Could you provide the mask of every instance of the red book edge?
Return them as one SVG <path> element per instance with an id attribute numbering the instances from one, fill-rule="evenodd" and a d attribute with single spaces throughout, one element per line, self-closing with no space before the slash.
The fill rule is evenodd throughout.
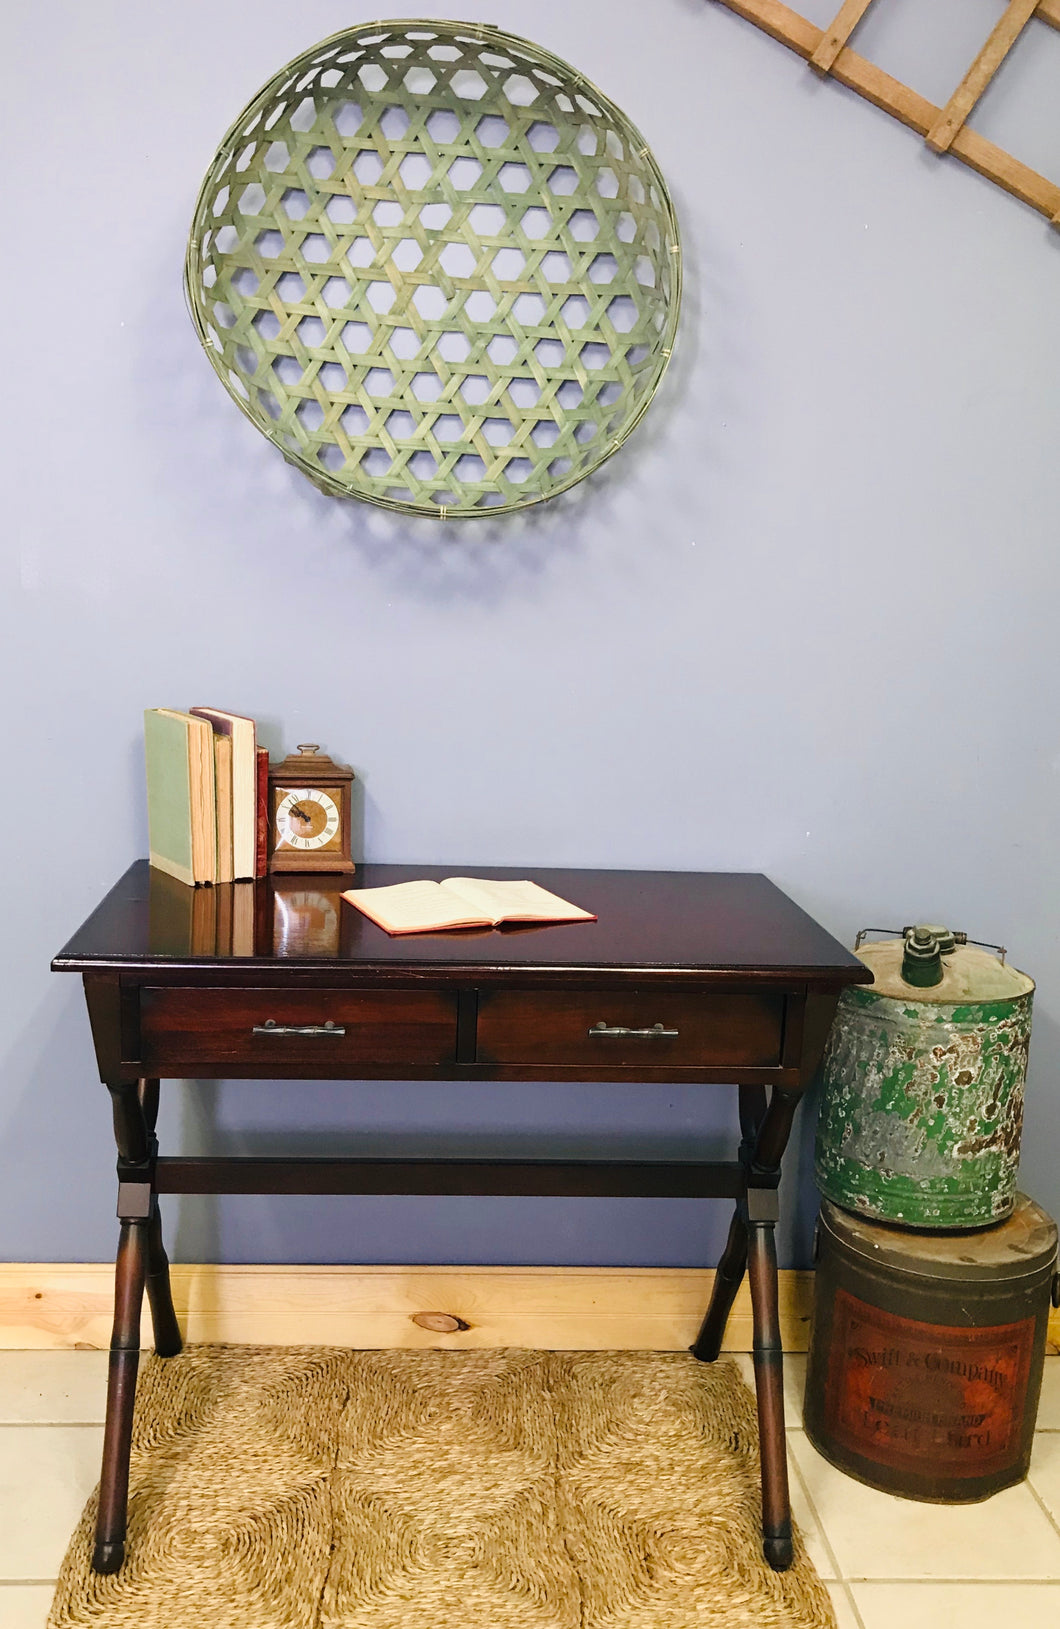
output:
<path id="1" fill-rule="evenodd" d="M 267 874 L 269 823 L 268 790 L 269 756 L 268 749 L 258 746 L 256 753 L 256 830 L 255 878 L 262 878 Z"/>

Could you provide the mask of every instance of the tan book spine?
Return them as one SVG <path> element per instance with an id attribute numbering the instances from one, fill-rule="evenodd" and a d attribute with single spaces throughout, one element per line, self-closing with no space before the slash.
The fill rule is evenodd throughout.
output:
<path id="1" fill-rule="evenodd" d="M 233 858 L 233 795 L 232 772 L 233 747 L 231 738 L 216 732 L 213 737 L 217 834 L 217 882 L 222 883 L 232 881 L 234 877 Z"/>
<path id="2" fill-rule="evenodd" d="M 217 875 L 217 842 L 213 730 L 206 720 L 189 720 L 188 742 L 192 840 L 192 867 L 195 883 L 214 883 Z"/>
<path id="3" fill-rule="evenodd" d="M 192 707 L 191 715 L 208 721 L 214 731 L 228 736 L 232 739 L 233 866 L 235 879 L 252 878 L 255 874 L 256 810 L 256 774 L 255 770 L 256 726 L 252 719 L 210 707 Z"/>

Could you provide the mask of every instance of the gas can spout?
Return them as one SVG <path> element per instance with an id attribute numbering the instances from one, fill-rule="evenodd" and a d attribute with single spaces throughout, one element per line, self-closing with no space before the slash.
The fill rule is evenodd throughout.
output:
<path id="1" fill-rule="evenodd" d="M 939 984 L 943 977 L 942 955 L 939 940 L 930 927 L 919 925 L 905 930 L 905 942 L 901 970 L 902 980 L 913 987 L 926 988 Z"/>
<path id="2" fill-rule="evenodd" d="M 967 932 L 954 932 L 945 926 L 931 923 L 919 923 L 914 926 L 906 926 L 901 930 L 903 939 L 907 939 L 915 933 L 926 933 L 934 937 L 938 942 L 940 954 L 944 957 L 952 955 L 957 947 L 967 945 L 969 941 Z M 987 948 L 999 948 L 994 945 Z"/>

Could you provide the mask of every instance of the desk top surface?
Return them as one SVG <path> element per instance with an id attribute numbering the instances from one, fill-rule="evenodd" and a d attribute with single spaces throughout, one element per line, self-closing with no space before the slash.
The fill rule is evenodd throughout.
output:
<path id="1" fill-rule="evenodd" d="M 53 970 L 86 971 L 275 970 L 285 965 L 366 974 L 426 973 L 433 969 L 449 977 L 526 972 L 617 970 L 682 976 L 721 971 L 773 980 L 786 974 L 833 987 L 872 980 L 867 968 L 762 874 L 365 864 L 354 878 L 296 875 L 193 889 L 140 861 L 135 862 L 53 961 Z M 421 877 L 439 879 L 453 874 L 516 878 L 528 875 L 548 889 L 598 914 L 597 922 L 410 935 L 392 937 L 340 898 L 343 888 L 382 886 Z"/>

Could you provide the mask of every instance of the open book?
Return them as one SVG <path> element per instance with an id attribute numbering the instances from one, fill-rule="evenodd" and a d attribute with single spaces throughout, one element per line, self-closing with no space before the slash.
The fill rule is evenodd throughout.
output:
<path id="1" fill-rule="evenodd" d="M 370 889 L 347 890 L 342 896 L 391 935 L 499 925 L 503 922 L 522 923 L 553 923 L 596 920 L 595 915 L 559 898 L 531 881 L 500 881 L 453 876 L 441 882 L 421 880 Z"/>

